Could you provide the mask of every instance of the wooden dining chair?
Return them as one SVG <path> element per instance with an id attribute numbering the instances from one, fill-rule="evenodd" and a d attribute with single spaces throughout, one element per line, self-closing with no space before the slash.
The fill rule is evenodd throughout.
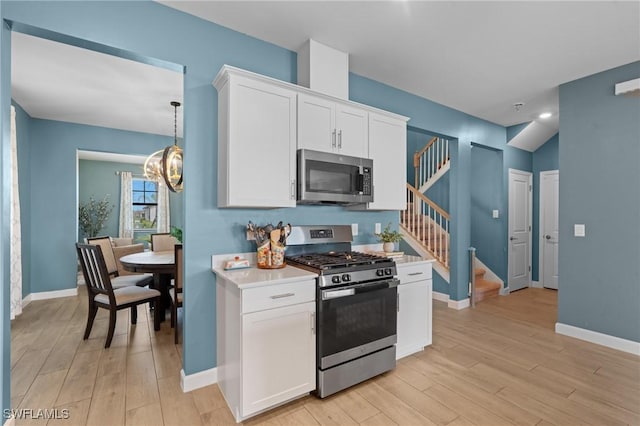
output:
<path id="1" fill-rule="evenodd" d="M 174 251 L 174 245 L 178 243 L 177 239 L 169 233 L 156 233 L 151 235 L 151 251 Z"/>
<path id="2" fill-rule="evenodd" d="M 97 245 L 101 247 L 107 270 L 111 278 L 111 283 L 114 289 L 128 286 L 138 286 L 142 287 L 153 284 L 153 274 L 138 274 L 120 275 L 118 267 L 118 263 L 116 259 L 110 237 L 106 236 L 100 236 L 102 237 L 87 238 L 87 242 L 92 245 Z"/>
<path id="3" fill-rule="evenodd" d="M 98 308 L 109 309 L 109 322 L 107 338 L 104 347 L 109 348 L 114 334 L 117 312 L 122 309 L 131 308 L 131 324 L 137 324 L 137 306 L 144 303 L 155 301 L 157 307 L 161 296 L 158 290 L 141 287 L 133 285 L 114 289 L 106 264 L 101 245 L 82 244 L 76 243 L 77 254 L 80 262 L 87 287 L 88 301 L 88 316 L 83 340 L 88 340 Z M 154 313 L 154 326 L 159 327 L 159 315 L 156 309 Z"/>
<path id="4" fill-rule="evenodd" d="M 179 333 L 177 309 L 183 307 L 183 248 L 182 244 L 176 244 L 174 249 L 175 257 L 175 271 L 174 286 L 170 294 L 172 299 L 171 318 L 171 327 L 174 328 L 174 339 L 176 345 L 179 341 L 178 333 Z"/>

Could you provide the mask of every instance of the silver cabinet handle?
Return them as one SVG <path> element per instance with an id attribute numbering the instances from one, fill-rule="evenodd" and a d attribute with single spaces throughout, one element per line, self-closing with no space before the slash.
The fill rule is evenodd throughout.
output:
<path id="1" fill-rule="evenodd" d="M 399 294 L 397 294 L 397 312 L 400 312 L 400 303 Z"/>
<path id="2" fill-rule="evenodd" d="M 339 130 L 338 133 L 338 148 L 341 149 L 342 149 L 342 130 Z"/>
<path id="3" fill-rule="evenodd" d="M 407 275 L 412 276 L 421 275 L 424 273 L 422 272 L 413 272 L 415 273 L 410 273 Z"/>
<path id="4" fill-rule="evenodd" d="M 297 181 L 293 180 L 291 182 L 291 189 L 290 196 L 291 194 L 291 199 L 294 200 L 296 199 L 296 190 L 295 185 L 296 187 L 296 182 Z"/>
<path id="5" fill-rule="evenodd" d="M 336 129 L 333 129 L 332 134 L 332 147 L 336 148 Z"/>
<path id="6" fill-rule="evenodd" d="M 312 334 L 315 334 L 315 312 L 312 312 L 310 316 L 311 328 Z"/>
<path id="7" fill-rule="evenodd" d="M 282 294 L 270 296 L 271 299 L 277 299 L 291 297 L 295 295 L 295 293 L 286 293 Z"/>

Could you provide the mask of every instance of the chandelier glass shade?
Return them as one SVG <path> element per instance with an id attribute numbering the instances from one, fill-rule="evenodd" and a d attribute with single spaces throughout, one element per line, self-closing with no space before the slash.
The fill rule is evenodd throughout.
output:
<path id="1" fill-rule="evenodd" d="M 183 151 L 177 144 L 177 109 L 181 104 L 175 100 L 170 103 L 174 108 L 174 144 L 152 154 L 147 158 L 144 164 L 144 174 L 147 179 L 165 183 L 171 192 L 181 192 L 183 188 Z"/>

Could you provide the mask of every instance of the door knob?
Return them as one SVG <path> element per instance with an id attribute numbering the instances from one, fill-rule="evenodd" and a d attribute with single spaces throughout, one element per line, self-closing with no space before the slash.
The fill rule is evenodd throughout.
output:
<path id="1" fill-rule="evenodd" d="M 515 237 L 510 237 L 510 239 L 511 241 L 516 240 L 518 239 Z"/>
<path id="2" fill-rule="evenodd" d="M 548 241 L 549 239 L 550 241 L 551 237 L 550 235 L 546 235 L 545 237 Z"/>

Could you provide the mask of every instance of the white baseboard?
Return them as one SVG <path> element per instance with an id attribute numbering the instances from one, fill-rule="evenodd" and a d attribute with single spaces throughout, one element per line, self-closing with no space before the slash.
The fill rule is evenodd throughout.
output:
<path id="1" fill-rule="evenodd" d="M 77 296 L 77 286 L 76 288 L 54 291 L 40 292 L 32 293 L 28 295 L 29 301 L 44 300 L 58 298 L 66 297 Z"/>
<path id="2" fill-rule="evenodd" d="M 22 302 L 22 306 L 23 308 L 27 306 L 32 300 L 32 296 L 33 295 L 29 294 L 27 296 L 23 298 Z"/>
<path id="3" fill-rule="evenodd" d="M 543 285 L 538 281 L 531 281 L 530 286 L 530 287 L 535 288 L 543 288 Z"/>
<path id="4" fill-rule="evenodd" d="M 449 300 L 448 303 L 448 307 L 457 310 L 459 310 L 467 308 L 470 306 L 470 300 L 471 299 L 467 298 L 459 301 Z"/>
<path id="5" fill-rule="evenodd" d="M 459 310 L 467 308 L 470 306 L 470 299 L 468 298 L 458 301 L 450 300 L 449 295 L 442 293 L 436 292 L 432 292 L 432 299 L 434 300 L 441 301 L 447 303 L 448 307 L 454 309 Z"/>
<path id="6" fill-rule="evenodd" d="M 432 294 L 432 299 L 435 300 L 444 302 L 448 302 L 449 300 L 449 295 L 447 294 L 437 292 L 433 291 Z"/>
<path id="7" fill-rule="evenodd" d="M 564 335 L 593 343 L 629 353 L 640 356 L 640 342 L 637 342 L 585 329 L 561 323 L 555 323 L 555 333 Z"/>
<path id="8" fill-rule="evenodd" d="M 185 370 L 181 369 L 180 385 L 183 392 L 189 392 L 193 390 L 217 383 L 217 368 L 213 368 L 189 375 L 185 375 L 184 371 Z"/>
<path id="9" fill-rule="evenodd" d="M 510 290 L 509 287 L 504 287 L 506 288 L 501 288 L 499 291 L 499 295 L 504 296 L 506 296 L 510 294 Z"/>

